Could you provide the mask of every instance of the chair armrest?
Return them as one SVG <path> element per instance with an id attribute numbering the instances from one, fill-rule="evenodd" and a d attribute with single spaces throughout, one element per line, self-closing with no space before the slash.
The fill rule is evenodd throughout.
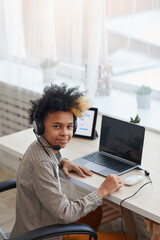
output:
<path id="1" fill-rule="evenodd" d="M 11 189 L 16 188 L 16 178 L 12 179 L 11 179 L 0 182 L 0 192 L 3 192 Z"/>
<path id="2" fill-rule="evenodd" d="M 97 235 L 95 231 L 89 226 L 85 224 L 76 223 L 72 223 L 70 224 L 57 224 L 48 226 L 33 230 L 29 232 L 22 234 L 10 239 L 11 240 L 40 240 L 46 238 L 63 235 L 74 234 L 86 234 L 92 236 L 94 240 L 97 240 Z"/>

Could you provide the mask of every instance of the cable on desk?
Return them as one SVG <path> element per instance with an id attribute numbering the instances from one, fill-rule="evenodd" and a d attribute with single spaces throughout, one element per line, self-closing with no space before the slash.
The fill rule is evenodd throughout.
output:
<path id="1" fill-rule="evenodd" d="M 121 229 L 124 236 L 126 240 L 127 240 L 127 238 L 123 225 L 123 214 L 124 216 L 123 211 L 123 205 L 122 207 L 123 202 L 133 197 L 145 186 L 151 183 L 152 183 L 152 181 L 150 177 L 150 173 L 146 170 L 144 170 L 139 167 L 138 166 L 138 170 L 142 170 L 144 171 L 146 176 L 148 176 L 149 180 L 149 181 L 142 185 L 135 193 L 130 196 L 125 198 L 126 199 L 121 200 L 120 204 L 121 214 Z"/>

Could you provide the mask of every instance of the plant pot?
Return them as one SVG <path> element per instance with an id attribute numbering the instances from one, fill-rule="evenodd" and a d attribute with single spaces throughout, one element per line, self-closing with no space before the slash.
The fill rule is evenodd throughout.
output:
<path id="1" fill-rule="evenodd" d="M 136 95 L 137 103 L 137 107 L 140 109 L 149 109 L 151 104 L 151 94 L 143 95 L 138 94 Z"/>
<path id="2" fill-rule="evenodd" d="M 56 79 L 56 75 L 57 67 L 53 67 L 55 68 L 42 68 L 43 80 L 45 83 L 49 83 L 54 81 Z"/>

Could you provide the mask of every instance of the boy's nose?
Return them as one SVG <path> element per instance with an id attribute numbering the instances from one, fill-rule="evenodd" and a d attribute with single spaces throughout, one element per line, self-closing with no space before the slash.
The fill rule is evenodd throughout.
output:
<path id="1" fill-rule="evenodd" d="M 63 128 L 61 132 L 61 135 L 67 135 L 68 133 L 67 128 Z"/>

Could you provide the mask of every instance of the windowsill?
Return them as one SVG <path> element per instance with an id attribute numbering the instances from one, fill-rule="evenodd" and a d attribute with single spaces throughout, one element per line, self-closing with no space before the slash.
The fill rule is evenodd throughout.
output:
<path id="1" fill-rule="evenodd" d="M 153 99 L 152 100 L 150 109 L 137 109 L 136 96 L 135 94 L 115 89 L 112 89 L 110 95 L 108 96 L 100 96 L 95 98 L 94 102 L 94 106 L 98 107 L 99 112 L 110 115 L 110 116 L 117 117 L 126 121 L 130 121 L 130 117 L 135 118 L 137 114 L 138 114 L 141 119 L 140 124 L 146 127 L 146 128 L 160 133 L 160 125 L 159 121 L 160 117 L 160 101 Z"/>
<path id="2" fill-rule="evenodd" d="M 0 59 L 0 81 L 4 83 L 9 84 L 13 86 L 17 86 L 26 90 L 32 91 L 38 93 L 42 93 L 45 86 L 50 85 L 50 82 L 44 82 L 42 72 L 40 68 L 41 67 L 33 67 L 26 64 L 17 64 L 17 62 L 4 60 L 5 59 Z M 53 83 L 55 84 L 59 84 L 64 82 L 69 86 L 75 86 L 79 85 L 80 80 L 78 78 L 76 81 L 74 77 L 74 84 L 72 79 L 68 75 L 68 77 L 64 76 L 61 74 L 57 74 L 55 79 Z M 67 69 L 66 64 L 61 63 L 59 67 L 59 69 L 60 67 L 62 72 L 69 73 L 65 70 Z M 82 72 L 81 68 L 77 68 L 76 70 L 75 68 L 75 74 L 78 74 L 81 70 Z M 81 87 L 83 91 L 84 89 L 84 83 Z M 84 70 L 82 73 L 83 78 L 81 79 L 84 79 Z M 63 72 L 62 70 L 63 67 Z"/>

